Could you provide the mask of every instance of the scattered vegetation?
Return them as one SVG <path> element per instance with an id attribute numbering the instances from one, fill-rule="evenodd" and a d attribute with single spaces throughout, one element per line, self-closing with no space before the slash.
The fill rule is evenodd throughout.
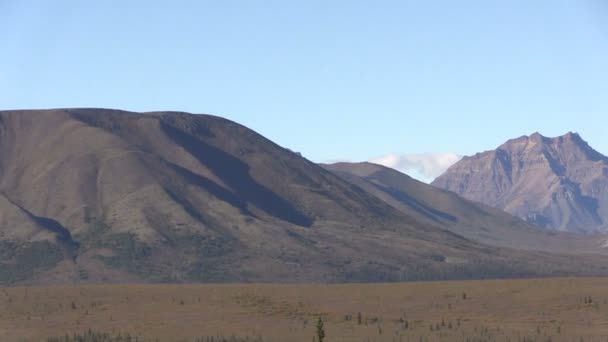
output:
<path id="1" fill-rule="evenodd" d="M 17 244 L 10 241 L 0 241 L 0 284 L 8 284 L 29 278 L 37 272 L 54 267 L 63 257 L 63 253 L 61 249 L 55 245 L 47 241 L 37 241 L 21 244 Z"/>
<path id="2" fill-rule="evenodd" d="M 96 332 L 89 330 L 83 333 L 77 333 L 72 335 L 68 335 L 56 337 L 50 337 L 46 339 L 46 342 L 149 342 L 161 341 L 158 339 L 147 339 L 126 333 L 121 333 L 115 334 L 104 332 Z M 264 342 L 263 338 L 259 337 L 246 337 L 242 338 L 234 336 L 226 337 L 217 335 L 215 336 L 206 336 L 195 338 L 194 342 Z"/>
<path id="3" fill-rule="evenodd" d="M 322 317 L 319 317 L 317 323 L 316 328 L 317 342 L 324 342 L 325 334 L 324 325 Z"/>
<path id="4" fill-rule="evenodd" d="M 138 341 L 137 337 L 132 336 L 129 334 L 114 334 L 98 332 L 94 332 L 89 329 L 87 332 L 70 335 L 68 335 L 57 337 L 50 337 L 45 340 L 48 342 L 133 342 Z"/>
<path id="5" fill-rule="evenodd" d="M 427 342 L 438 341 L 493 342 L 606 341 L 608 327 L 603 323 L 608 315 L 608 279 L 551 279 L 545 280 L 439 282 L 390 284 L 327 285 L 121 285 L 12 288 L 0 289 L 0 331 L 7 332 L 6 340 L 61 342 L 168 341 L 211 342 L 333 342 Z"/>

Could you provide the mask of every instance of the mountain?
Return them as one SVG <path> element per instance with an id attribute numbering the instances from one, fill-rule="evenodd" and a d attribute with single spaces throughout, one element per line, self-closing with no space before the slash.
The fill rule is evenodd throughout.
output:
<path id="1" fill-rule="evenodd" d="M 380 199 L 407 215 L 429 224 L 433 224 L 472 240 L 493 246 L 530 250 L 539 250 L 563 254 L 591 253 L 606 254 L 605 247 L 594 238 L 578 234 L 558 233 L 541 229 L 503 211 L 461 197 L 453 193 L 416 180 L 396 170 L 384 166 L 366 162 L 360 163 L 342 163 L 322 164 L 323 167 Z"/>
<path id="2" fill-rule="evenodd" d="M 244 126 L 216 116 L 171 112 L 138 113 L 104 109 L 55 109 L 57 110 L 0 111 L 0 284 L 32 284 L 94 282 L 318 282 L 375 281 L 569 275 L 607 275 L 605 255 L 562 255 L 554 253 L 498 248 L 467 239 L 417 215 L 407 214 L 295 153 L 272 142 Z"/>
<path id="3" fill-rule="evenodd" d="M 452 166 L 432 183 L 435 186 L 452 191 L 468 199 L 501 209 L 518 216 L 533 224 L 559 231 L 584 232 L 608 232 L 608 158 L 593 149 L 576 133 L 571 133 L 555 138 L 548 138 L 536 133 L 508 141 L 495 150 L 481 153 L 463 159 Z"/>

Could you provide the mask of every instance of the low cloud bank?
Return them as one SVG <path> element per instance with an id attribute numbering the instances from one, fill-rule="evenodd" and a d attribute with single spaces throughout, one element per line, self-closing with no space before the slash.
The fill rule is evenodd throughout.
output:
<path id="1" fill-rule="evenodd" d="M 463 157 L 455 153 L 418 153 L 416 154 L 389 154 L 370 160 L 370 162 L 386 166 L 398 170 L 422 181 L 430 182 L 440 175 L 452 165 Z"/>

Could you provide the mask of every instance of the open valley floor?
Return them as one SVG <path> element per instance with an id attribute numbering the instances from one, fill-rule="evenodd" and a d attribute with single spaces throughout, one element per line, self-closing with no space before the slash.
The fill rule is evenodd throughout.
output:
<path id="1" fill-rule="evenodd" d="M 293 285 L 258 284 L 126 285 L 104 285 L 4 288 L 0 290 L 0 341 L 46 341 L 48 337 L 71 335 L 90 330 L 138 337 L 138 341 L 219 341 L 218 336 L 233 337 L 249 341 L 316 341 L 318 317 L 322 316 L 326 341 L 555 341 L 604 341 L 608 335 L 608 279 L 590 279 L 563 278 L 557 279 L 422 282 L 377 284 Z"/>

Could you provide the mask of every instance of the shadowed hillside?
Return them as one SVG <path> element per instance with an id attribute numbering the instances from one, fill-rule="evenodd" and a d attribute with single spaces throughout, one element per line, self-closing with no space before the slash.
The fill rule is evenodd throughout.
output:
<path id="1" fill-rule="evenodd" d="M 400 211 L 357 186 L 240 125 L 220 117 L 173 112 L 139 113 L 100 109 L 49 110 L 0 112 L 0 253 L 0 282 L 7 283 L 129 282 L 321 281 L 389 281 L 419 279 L 607 274 L 602 257 L 586 256 L 579 259 L 540 252 L 516 252 L 477 243 L 442 228 L 431 216 L 451 219 L 430 206 L 424 215 Z"/>

